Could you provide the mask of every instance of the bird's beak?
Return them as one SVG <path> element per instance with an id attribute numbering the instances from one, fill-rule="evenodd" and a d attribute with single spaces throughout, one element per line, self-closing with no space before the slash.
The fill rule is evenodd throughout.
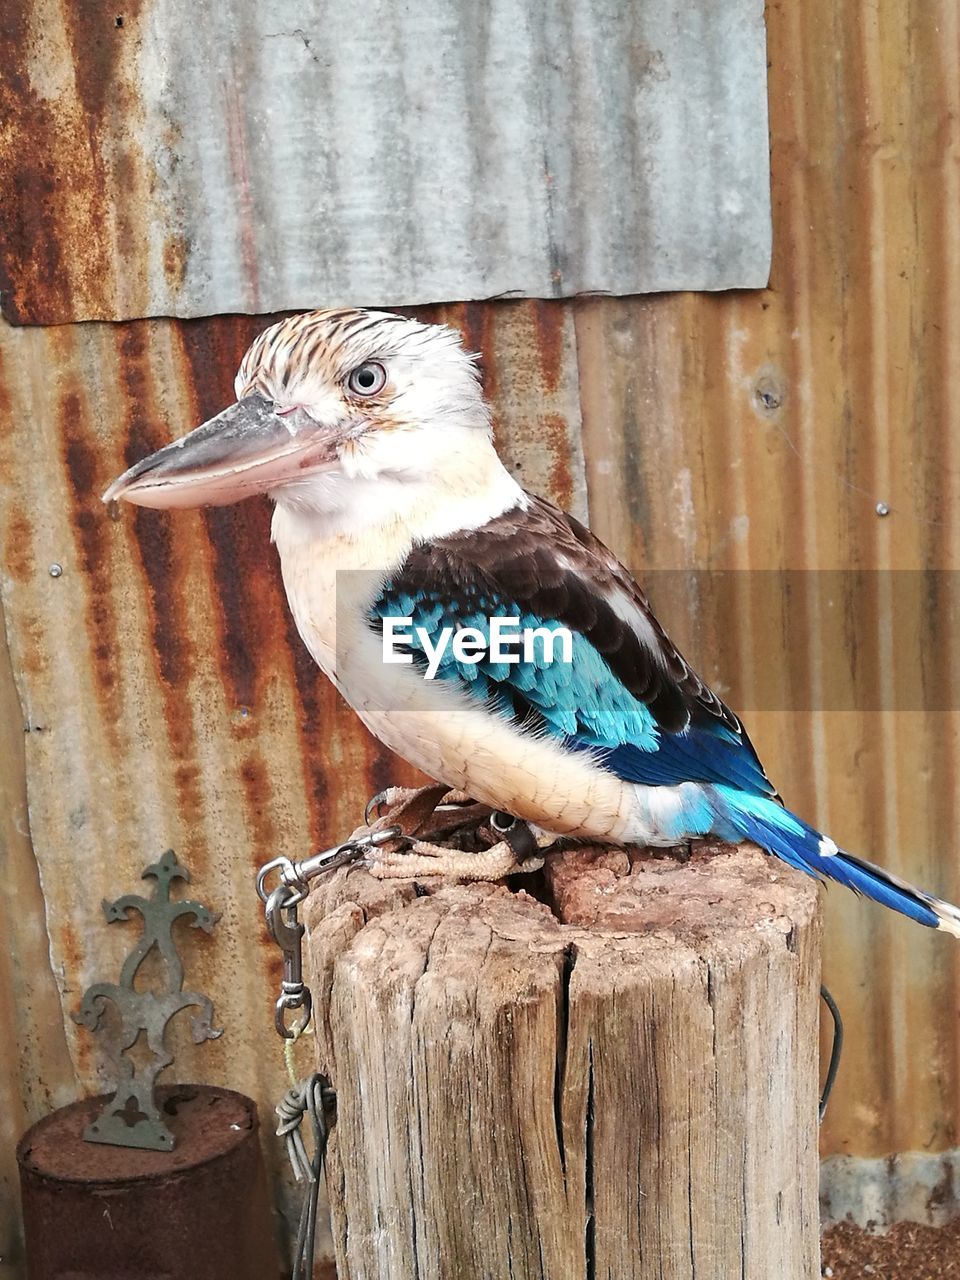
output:
<path id="1" fill-rule="evenodd" d="M 112 483 L 102 496 L 104 502 L 122 499 L 145 507 L 168 508 L 229 504 L 255 494 L 264 493 L 309 471 L 320 469 L 336 460 L 336 433 L 324 429 L 299 408 L 279 414 L 273 403 L 257 393 L 243 398 L 185 436 L 141 460 Z"/>

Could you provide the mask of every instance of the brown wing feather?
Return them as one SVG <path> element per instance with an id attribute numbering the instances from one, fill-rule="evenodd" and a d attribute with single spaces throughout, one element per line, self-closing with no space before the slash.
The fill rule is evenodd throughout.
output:
<path id="1" fill-rule="evenodd" d="M 392 586 L 414 593 L 426 581 L 454 596 L 486 589 L 545 620 L 554 620 L 584 635 L 602 655 L 626 688 L 650 707 L 664 731 L 677 732 L 706 718 L 721 721 L 736 733 L 743 733 L 739 720 L 697 675 L 663 631 L 638 583 L 618 560 L 584 525 L 542 498 L 529 495 L 528 507 L 509 510 L 480 529 L 454 534 L 414 548 Z M 640 628 L 610 602 L 617 594 L 636 609 Z"/>

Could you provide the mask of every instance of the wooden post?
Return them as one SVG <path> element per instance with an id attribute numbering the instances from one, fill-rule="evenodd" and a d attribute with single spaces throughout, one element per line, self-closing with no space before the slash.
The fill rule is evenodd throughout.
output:
<path id="1" fill-rule="evenodd" d="M 643 852 L 576 850 L 550 856 L 540 900 L 502 885 L 450 885 L 420 896 L 411 882 L 377 882 L 361 869 L 340 872 L 309 898 L 305 915 L 316 1002 L 319 1064 L 336 1086 L 338 1102 L 327 1175 L 339 1280 L 649 1280 L 814 1280 L 819 1270 L 817 1137 L 819 930 L 816 884 L 751 847 L 715 846 L 683 863 Z"/>

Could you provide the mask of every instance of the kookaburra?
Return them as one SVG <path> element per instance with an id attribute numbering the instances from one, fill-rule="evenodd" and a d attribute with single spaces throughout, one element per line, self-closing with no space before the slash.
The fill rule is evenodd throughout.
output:
<path id="1" fill-rule="evenodd" d="M 750 839 L 797 869 L 841 882 L 923 924 L 960 935 L 960 910 L 845 851 L 783 806 L 738 718 L 698 677 L 667 637 L 632 576 L 580 522 L 516 484 L 496 453 L 476 365 L 454 330 L 388 314 L 357 310 L 322 310 L 287 318 L 259 335 L 242 360 L 235 384 L 237 403 L 134 466 L 112 484 L 103 497 L 161 508 L 224 504 L 265 492 L 275 503 L 272 526 L 288 600 L 305 646 L 368 728 L 389 748 L 440 782 L 533 825 L 541 833 L 666 847 L 707 835 L 734 842 Z"/>

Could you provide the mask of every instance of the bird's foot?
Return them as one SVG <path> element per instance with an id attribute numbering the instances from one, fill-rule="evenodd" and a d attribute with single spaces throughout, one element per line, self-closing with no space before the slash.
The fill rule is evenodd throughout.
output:
<path id="1" fill-rule="evenodd" d="M 470 881 L 498 881 L 512 874 L 533 872 L 542 868 L 545 859 L 538 851 L 526 856 L 519 855 L 506 840 L 502 840 L 482 852 L 468 852 L 439 845 L 426 841 L 414 841 L 409 848 L 394 850 L 383 848 L 372 851 L 367 865 L 370 872 L 378 879 L 440 877 Z"/>
<path id="2" fill-rule="evenodd" d="M 555 837 L 535 830 L 507 814 L 493 811 L 464 793 L 447 790 L 442 784 L 417 789 L 391 788 L 372 798 L 364 813 L 368 826 L 355 832 L 352 838 L 389 827 L 398 828 L 400 834 L 370 850 L 366 865 L 376 878 L 446 878 L 470 881 L 496 881 L 512 874 L 534 872 L 543 866 L 542 850 L 554 842 Z"/>

